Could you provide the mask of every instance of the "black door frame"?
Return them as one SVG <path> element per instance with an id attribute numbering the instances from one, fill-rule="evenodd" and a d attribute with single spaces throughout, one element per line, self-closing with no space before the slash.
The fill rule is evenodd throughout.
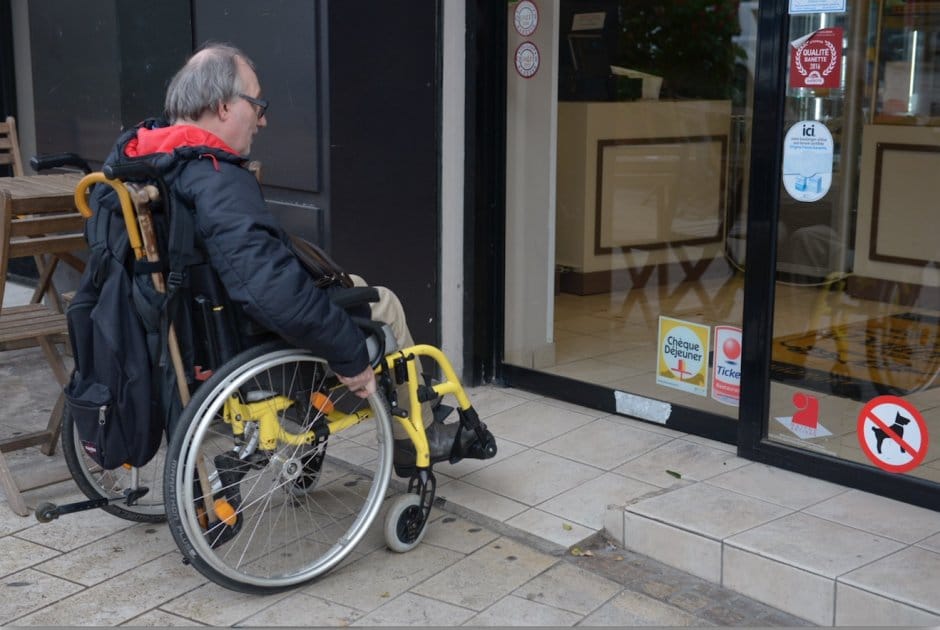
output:
<path id="1" fill-rule="evenodd" d="M 752 147 L 766 147 L 751 154 L 747 233 L 747 262 L 743 319 L 742 389 L 738 420 L 676 405 L 666 427 L 735 445 L 741 457 L 939 511 L 940 494 L 934 482 L 885 472 L 876 468 L 768 441 L 770 365 L 774 296 L 777 224 L 780 190 L 789 23 L 788 0 L 763 0 L 759 5 Z M 474 253 L 464 269 L 468 309 L 465 322 L 467 345 L 464 361 L 475 383 L 492 381 L 556 398 L 561 391 L 566 401 L 616 414 L 612 389 L 504 363 L 504 346 L 505 184 L 507 18 L 505 4 L 478 0 L 467 0 L 467 82 L 466 251 Z"/>

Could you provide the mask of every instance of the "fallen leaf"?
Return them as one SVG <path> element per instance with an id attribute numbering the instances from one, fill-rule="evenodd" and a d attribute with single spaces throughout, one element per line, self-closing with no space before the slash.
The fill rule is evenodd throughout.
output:
<path id="1" fill-rule="evenodd" d="M 619 561 L 623 561 L 624 560 L 623 556 L 616 556 L 615 560 Z"/>
<path id="2" fill-rule="evenodd" d="M 592 551 L 590 550 L 586 550 L 581 554 L 584 556 L 589 557 L 593 557 L 594 555 Z"/>
<path id="3" fill-rule="evenodd" d="M 674 477 L 674 478 L 681 479 L 682 476 L 681 473 L 667 469 L 665 472 L 670 475 Z"/>
<path id="4" fill-rule="evenodd" d="M 388 592 L 384 592 L 379 596 L 382 598 L 386 598 L 390 597 L 390 593 Z"/>
<path id="5" fill-rule="evenodd" d="M 579 547 L 573 547 L 570 551 L 571 555 L 576 556 L 581 556 L 583 552 L 582 551 Z"/>
<path id="6" fill-rule="evenodd" d="M 573 529 L 572 525 L 571 525 L 567 523 L 563 523 L 562 526 L 563 529 L 567 531 L 571 531 Z"/>

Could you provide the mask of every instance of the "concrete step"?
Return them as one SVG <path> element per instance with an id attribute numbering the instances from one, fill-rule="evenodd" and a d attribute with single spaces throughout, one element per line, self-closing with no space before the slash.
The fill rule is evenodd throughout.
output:
<path id="1" fill-rule="evenodd" d="M 605 524 L 608 536 L 626 548 L 822 626 L 935 626 L 940 624 L 940 513 L 756 463 L 705 481 L 685 481 L 622 506 L 608 506 Z"/>

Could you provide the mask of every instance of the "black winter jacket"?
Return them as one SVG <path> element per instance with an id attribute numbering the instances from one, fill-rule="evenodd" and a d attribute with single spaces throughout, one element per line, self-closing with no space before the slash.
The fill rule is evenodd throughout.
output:
<path id="1" fill-rule="evenodd" d="M 171 193 L 176 211 L 189 211 L 195 216 L 195 247 L 204 253 L 233 302 L 255 321 L 297 347 L 308 349 L 327 360 L 334 371 L 344 376 L 354 376 L 365 370 L 369 363 L 364 336 L 345 311 L 333 304 L 326 292 L 316 287 L 313 279 L 294 254 L 287 234 L 266 207 L 260 186 L 252 173 L 246 167 L 246 159 L 231 152 L 215 135 L 195 127 L 168 126 L 163 121 L 149 120 L 121 135 L 105 164 L 115 164 L 131 159 L 146 159 L 161 171 Z M 119 213 L 116 196 L 96 192 L 92 196 L 92 207 L 97 202 Z"/>

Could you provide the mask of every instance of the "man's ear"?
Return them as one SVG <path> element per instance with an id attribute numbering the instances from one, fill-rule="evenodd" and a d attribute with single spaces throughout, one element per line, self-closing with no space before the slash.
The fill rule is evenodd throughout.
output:
<path id="1" fill-rule="evenodd" d="M 228 104 L 224 101 L 220 100 L 216 107 L 216 113 L 219 118 L 224 121 L 229 117 L 229 109 Z"/>

